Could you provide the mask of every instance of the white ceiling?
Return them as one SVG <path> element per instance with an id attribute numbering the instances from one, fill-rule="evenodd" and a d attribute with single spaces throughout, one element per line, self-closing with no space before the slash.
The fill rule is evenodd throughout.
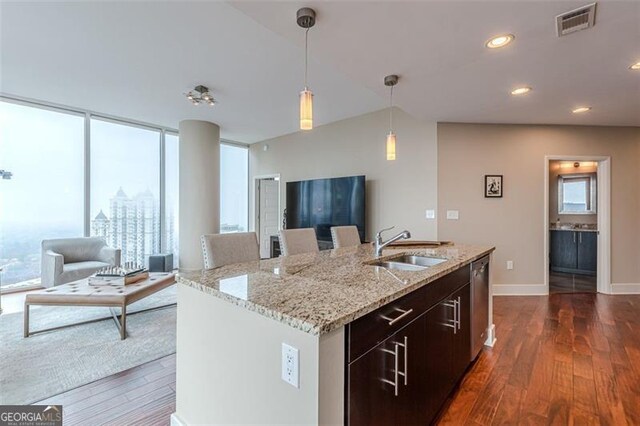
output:
<path id="1" fill-rule="evenodd" d="M 395 104 L 420 119 L 443 121 L 555 124 L 640 125 L 640 73 L 627 70 L 630 64 L 640 60 L 640 1 L 599 1 L 595 28 L 560 38 L 555 36 L 554 16 L 589 2 L 512 0 L 508 1 L 376 2 L 179 2 L 1 3 L 0 8 L 0 90 L 5 93 L 78 107 L 176 128 L 180 120 L 190 118 L 210 120 L 220 124 L 224 138 L 250 143 L 297 130 L 297 93 L 302 89 L 304 32 L 295 24 L 295 10 L 304 5 L 317 9 L 318 22 L 310 32 L 310 86 L 315 93 L 314 118 L 316 126 L 386 107 L 389 95 L 381 80 L 386 74 L 397 73 L 402 77 L 394 92 Z M 209 85 L 220 104 L 214 107 L 189 105 L 182 94 L 197 84 Z M 503 49 L 487 50 L 483 44 L 490 36 L 507 32 L 516 34 L 515 43 Z M 508 93 L 517 85 L 533 86 L 531 94 L 515 98 Z M 585 104 L 594 109 L 583 115 L 570 114 L 571 108 Z"/>
<path id="2" fill-rule="evenodd" d="M 88 109 L 103 113 L 176 128 L 181 119 L 202 119 L 220 123 L 222 137 L 248 143 L 297 131 L 298 92 L 303 88 L 303 52 L 298 46 L 260 25 L 228 4 L 217 2 L 92 2 L 0 3 L 0 90 L 4 93 Z M 386 102 L 377 95 L 327 66 L 312 63 L 310 75 L 316 92 L 315 121 L 322 124 L 384 108 Z M 195 107 L 186 100 L 184 94 L 198 84 L 209 86 L 219 104 L 213 107 L 202 105 Z"/>

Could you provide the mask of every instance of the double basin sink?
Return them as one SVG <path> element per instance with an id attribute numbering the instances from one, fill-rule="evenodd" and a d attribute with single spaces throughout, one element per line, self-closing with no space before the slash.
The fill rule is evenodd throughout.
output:
<path id="1" fill-rule="evenodd" d="M 411 271 L 422 271 L 431 267 L 447 261 L 447 259 L 433 257 L 409 255 L 404 255 L 399 257 L 383 261 L 371 263 L 371 265 L 381 267 L 392 270 Z"/>

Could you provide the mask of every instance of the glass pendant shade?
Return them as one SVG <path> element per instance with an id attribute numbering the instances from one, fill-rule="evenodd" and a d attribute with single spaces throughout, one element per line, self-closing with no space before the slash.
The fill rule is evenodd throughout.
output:
<path id="1" fill-rule="evenodd" d="M 305 90 L 300 92 L 300 130 L 311 130 L 313 127 L 313 93 L 305 87 Z"/>
<path id="2" fill-rule="evenodd" d="M 389 162 L 390 161 L 396 160 L 396 134 L 390 131 L 388 135 L 387 134 L 386 145 L 386 158 Z"/>

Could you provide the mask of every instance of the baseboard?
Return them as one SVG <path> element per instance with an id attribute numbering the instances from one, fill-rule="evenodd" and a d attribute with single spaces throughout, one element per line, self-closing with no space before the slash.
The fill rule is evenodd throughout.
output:
<path id="1" fill-rule="evenodd" d="M 611 294 L 615 295 L 630 294 L 640 294 L 640 283 L 611 283 Z"/>
<path id="2" fill-rule="evenodd" d="M 547 285 L 541 284 L 494 284 L 492 287 L 494 296 L 532 296 L 547 295 L 549 294 Z"/>
<path id="3" fill-rule="evenodd" d="M 181 420 L 177 414 L 178 413 L 172 413 L 170 417 L 170 426 L 187 426 L 187 423 Z"/>

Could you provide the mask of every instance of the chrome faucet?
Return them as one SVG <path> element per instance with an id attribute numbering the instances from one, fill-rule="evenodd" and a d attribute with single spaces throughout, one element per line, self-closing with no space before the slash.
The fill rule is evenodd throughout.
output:
<path id="1" fill-rule="evenodd" d="M 382 233 L 392 229 L 396 227 L 386 228 L 381 230 L 376 234 L 375 243 L 375 247 L 376 257 L 380 257 L 382 254 L 382 250 L 388 245 L 398 240 L 403 239 L 407 239 L 411 238 L 411 234 L 408 230 L 404 230 L 404 231 L 392 237 L 384 243 L 382 240 Z"/>

